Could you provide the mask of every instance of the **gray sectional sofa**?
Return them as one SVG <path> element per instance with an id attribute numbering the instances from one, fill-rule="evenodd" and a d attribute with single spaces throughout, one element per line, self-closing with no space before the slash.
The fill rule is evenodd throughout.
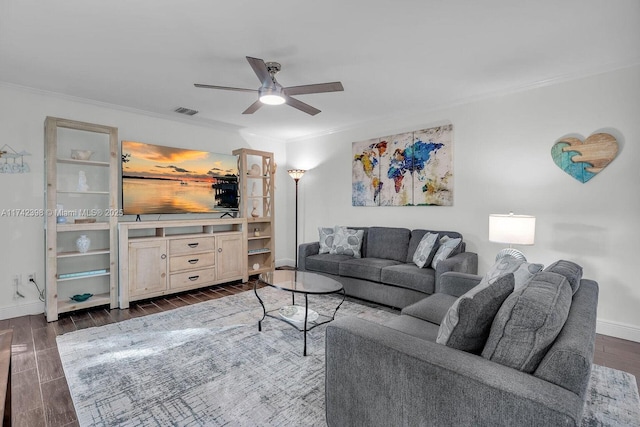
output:
<path id="1" fill-rule="evenodd" d="M 593 359 L 598 295 L 598 283 L 582 278 L 582 269 L 567 261 L 559 261 L 543 271 L 533 274 L 530 280 L 518 289 L 511 273 L 501 276 L 489 287 L 483 287 L 480 276 L 455 273 L 443 274 L 433 295 L 403 309 L 400 316 L 383 325 L 352 317 L 338 318 L 326 327 L 326 413 L 328 426 L 516 426 L 580 426 Z M 457 319 L 462 331 L 452 343 L 453 332 L 442 345 L 443 329 L 438 325 L 451 319 L 450 308 L 456 304 L 464 308 L 487 335 L 477 342 L 478 334 L 469 332 L 460 313 Z M 490 317 L 484 319 L 478 315 L 478 308 L 490 306 Z M 463 352 L 465 338 L 476 343 Z M 476 300 L 472 304 L 469 295 Z"/>
<path id="2" fill-rule="evenodd" d="M 434 292 L 443 273 L 449 271 L 473 274 L 477 273 L 477 254 L 465 251 L 465 244 L 460 233 L 445 231 L 430 231 L 439 234 L 440 238 L 445 235 L 451 238 L 460 238 L 461 242 L 446 259 L 438 263 L 435 270 L 427 265 L 420 269 L 413 261 L 413 256 L 422 238 L 429 230 L 386 227 L 349 227 L 350 229 L 363 231 L 359 258 L 342 253 L 320 253 L 320 243 L 316 242 L 300 244 L 298 252 L 298 269 L 322 274 L 333 278 L 343 284 L 347 295 L 375 302 L 393 307 L 402 308 L 426 297 Z"/>

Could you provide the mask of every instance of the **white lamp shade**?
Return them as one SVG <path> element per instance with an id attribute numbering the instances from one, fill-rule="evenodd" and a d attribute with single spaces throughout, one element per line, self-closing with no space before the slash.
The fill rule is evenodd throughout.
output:
<path id="1" fill-rule="evenodd" d="M 295 180 L 299 180 L 304 174 L 306 171 L 307 170 L 294 169 L 290 169 L 292 170 L 288 170 L 288 174 Z"/>
<path id="2" fill-rule="evenodd" d="M 535 236 L 535 217 L 527 215 L 501 214 L 491 214 L 489 217 L 489 241 L 493 242 L 522 245 L 533 245 Z"/>

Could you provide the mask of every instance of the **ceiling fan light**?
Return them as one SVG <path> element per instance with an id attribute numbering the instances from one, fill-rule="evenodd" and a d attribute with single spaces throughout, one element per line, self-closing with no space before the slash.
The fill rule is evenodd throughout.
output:
<path id="1" fill-rule="evenodd" d="M 260 97 L 260 101 L 264 104 L 271 105 L 280 105 L 284 103 L 285 103 L 285 99 L 282 97 L 278 95 L 264 95 Z"/>
<path id="2" fill-rule="evenodd" d="M 285 103 L 285 99 L 281 94 L 281 90 L 278 88 L 260 88 L 260 95 L 259 99 L 263 104 L 272 105 L 280 105 Z"/>

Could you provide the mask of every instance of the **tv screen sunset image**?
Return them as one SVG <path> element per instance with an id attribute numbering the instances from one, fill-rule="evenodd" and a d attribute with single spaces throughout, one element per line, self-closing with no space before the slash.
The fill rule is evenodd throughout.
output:
<path id="1" fill-rule="evenodd" d="M 145 214 L 198 213 L 217 212 L 237 208 L 237 178 L 238 172 L 236 156 L 209 152 L 156 145 L 133 141 L 122 141 L 122 185 L 124 214 Z"/>

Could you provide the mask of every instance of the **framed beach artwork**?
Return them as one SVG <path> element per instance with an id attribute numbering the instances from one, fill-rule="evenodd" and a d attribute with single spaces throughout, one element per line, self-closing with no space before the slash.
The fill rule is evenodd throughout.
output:
<path id="1" fill-rule="evenodd" d="M 453 202 L 452 124 L 352 143 L 352 206 L 451 206 Z"/>

